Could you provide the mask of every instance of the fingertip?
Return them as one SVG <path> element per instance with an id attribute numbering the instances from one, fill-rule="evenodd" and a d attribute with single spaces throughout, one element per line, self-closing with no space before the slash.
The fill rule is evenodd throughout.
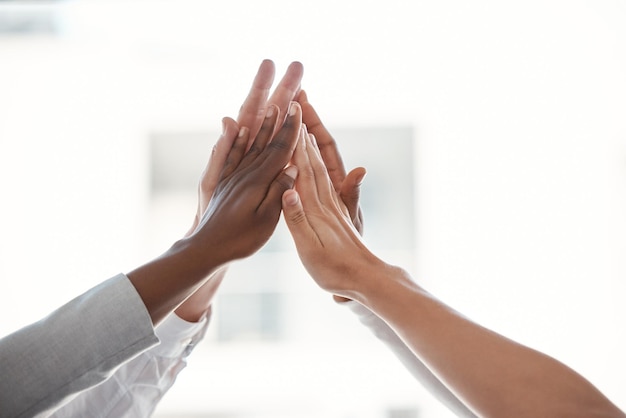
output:
<path id="1" fill-rule="evenodd" d="M 304 70 L 303 64 L 299 61 L 292 61 L 288 67 L 288 71 L 291 71 L 298 72 L 298 74 L 302 74 Z"/>
<path id="2" fill-rule="evenodd" d="M 334 295 L 333 296 L 333 300 L 337 303 L 341 304 L 346 303 L 352 301 L 351 299 L 343 297 L 344 296 Z"/>
<path id="3" fill-rule="evenodd" d="M 300 89 L 300 90 L 297 96 L 297 101 L 301 103 L 307 103 L 308 101 L 308 97 L 304 89 Z"/>
<path id="4" fill-rule="evenodd" d="M 296 177 L 297 179 L 298 170 L 296 166 L 292 165 L 290 165 L 290 166 L 286 168 L 284 173 L 295 181 Z"/>
<path id="5" fill-rule="evenodd" d="M 259 70 L 263 70 L 274 69 L 275 65 L 273 61 L 274 60 L 268 59 L 266 58 L 265 60 L 264 58 L 259 67 Z"/>
<path id="6" fill-rule="evenodd" d="M 265 117 L 268 118 L 270 118 L 276 114 L 278 114 L 280 110 L 277 105 L 273 104 L 270 104 L 267 108 Z"/>
<path id="7" fill-rule="evenodd" d="M 299 197 L 298 193 L 294 190 L 293 189 L 289 189 L 284 192 L 283 196 L 283 200 L 285 207 L 292 207 L 296 206 L 299 202 Z"/>
<path id="8" fill-rule="evenodd" d="M 355 174 L 355 179 L 354 181 L 356 186 L 360 186 L 363 182 L 363 181 L 367 174 L 367 170 L 363 167 L 358 167 L 353 170 Z"/>
<path id="9" fill-rule="evenodd" d="M 232 129 L 238 131 L 238 126 L 237 122 L 233 119 L 229 117 L 223 117 L 222 120 L 223 133 L 225 133 L 230 129 Z"/>
<path id="10" fill-rule="evenodd" d="M 257 74 L 254 80 L 253 84 L 253 88 L 269 89 L 272 85 L 275 73 L 275 66 L 273 61 L 268 59 L 263 60 L 258 69 Z"/>
<path id="11" fill-rule="evenodd" d="M 291 117 L 295 116 L 298 112 L 301 112 L 301 108 L 299 103 L 296 101 L 291 101 L 288 110 L 288 115 Z"/>

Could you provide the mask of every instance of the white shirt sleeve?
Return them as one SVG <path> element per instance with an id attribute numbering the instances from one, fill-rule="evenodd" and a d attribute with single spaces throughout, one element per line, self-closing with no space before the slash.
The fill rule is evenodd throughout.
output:
<path id="1" fill-rule="evenodd" d="M 355 301 L 340 302 L 340 304 L 349 307 L 357 316 L 361 323 L 368 327 L 378 339 L 385 343 L 408 370 L 427 390 L 456 415 L 460 417 L 476 417 L 476 415 L 472 412 L 450 391 L 406 345 L 389 325 L 366 307 Z"/>
<path id="2" fill-rule="evenodd" d="M 186 358 L 205 334 L 209 320 L 205 318 L 196 323 L 187 322 L 173 313 L 157 326 L 155 332 L 161 343 L 123 365 L 105 382 L 80 394 L 50 416 L 54 418 L 85 416 L 96 418 L 142 418 L 151 416 L 158 403 L 174 383 L 178 374 L 186 365 Z"/>

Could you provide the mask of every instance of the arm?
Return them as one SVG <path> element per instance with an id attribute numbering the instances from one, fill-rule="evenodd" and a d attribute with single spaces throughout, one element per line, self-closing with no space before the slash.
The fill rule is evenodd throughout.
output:
<path id="1" fill-rule="evenodd" d="M 414 282 L 404 270 L 385 263 L 368 250 L 352 224 L 347 211 L 335 193 L 314 141 L 299 141 L 294 157 L 299 173 L 295 190 L 286 191 L 283 197 L 283 210 L 302 262 L 310 274 L 324 290 L 360 302 L 390 325 L 416 356 L 461 400 L 479 416 L 498 417 L 552 417 L 556 416 L 581 417 L 622 417 L 626 416 L 587 380 L 557 360 L 506 338 L 473 322 L 437 299 Z"/>
<path id="2" fill-rule="evenodd" d="M 141 299 L 127 278 L 121 274 L 104 282 L 64 305 L 43 319 L 0 339 L 0 418 L 31 417 L 43 411 L 53 410 L 58 404 L 72 394 L 77 393 L 108 378 L 118 365 L 128 361 L 139 353 L 158 343 L 149 316 Z"/>
<path id="3" fill-rule="evenodd" d="M 187 237 L 177 242 L 161 256 L 134 270 L 126 276 L 121 275 L 65 306 L 41 322 L 18 331 L 0 341 L 1 362 L 0 401 L 2 417 L 31 416 L 55 407 L 72 395 L 103 381 L 119 366 L 156 343 L 152 325 L 159 323 L 205 282 L 206 278 L 230 262 L 250 255 L 259 249 L 270 237 L 280 216 L 282 193 L 293 185 L 295 168 L 285 168 L 292 155 L 301 123 L 301 109 L 294 103 L 283 126 L 272 139 L 278 115 L 277 110 L 266 118 L 250 149 L 246 152 L 249 130 L 241 128 L 228 153 L 213 196 L 195 231 Z"/>
<path id="4" fill-rule="evenodd" d="M 274 63 L 266 59 L 260 65 L 248 94 L 239 111 L 237 123 L 233 123 L 231 118 L 223 118 L 223 132 L 214 147 L 208 162 L 201 175 L 198 187 L 198 204 L 193 223 L 186 236 L 191 235 L 196 229 L 212 197 L 228 154 L 240 127 L 248 127 L 250 138 L 254 139 L 261 128 L 267 109 L 271 106 L 278 107 L 279 114 L 275 130 L 279 128 L 285 120 L 289 103 L 294 99 L 299 88 L 303 73 L 303 66 L 298 62 L 292 62 L 287 69 L 283 77 L 270 97 L 269 93 L 273 82 L 275 70 Z M 210 307 L 213 298 L 225 274 L 226 266 L 218 278 L 211 278 L 175 310 L 177 316 L 190 322 L 195 322 L 204 316 Z"/>
<path id="5" fill-rule="evenodd" d="M 150 313 L 154 323 L 158 323 L 204 283 L 207 276 L 230 262 L 250 255 L 260 248 L 270 237 L 280 216 L 280 195 L 293 184 L 293 168 L 284 169 L 292 155 L 301 122 L 301 111 L 298 103 L 292 103 L 289 114 L 280 130 L 272 140 L 273 131 L 280 114 L 275 106 L 269 106 L 261 129 L 247 152 L 249 129 L 242 127 L 232 144 L 213 195 L 193 232 L 187 237 L 178 242 L 162 256 L 127 274 Z"/>
<path id="6" fill-rule="evenodd" d="M 382 342 L 389 348 L 404 366 L 422 386 L 458 417 L 476 417 L 476 415 L 447 388 L 409 348 L 389 325 L 366 307 L 355 301 L 345 299 L 340 303 L 350 309 L 357 317 L 361 323 L 365 326 Z"/>
<path id="7" fill-rule="evenodd" d="M 352 223 L 361 236 L 363 233 L 363 215 L 359 204 L 360 186 L 366 173 L 365 168 L 359 167 L 347 173 L 336 141 L 326 128 L 315 110 L 308 100 L 306 93 L 302 89 L 297 98 L 302 107 L 303 121 L 309 133 L 314 136 L 321 156 L 334 189 L 341 201 L 345 205 Z M 341 305 L 347 306 L 370 331 L 390 349 L 413 376 L 431 393 L 441 402 L 458 416 L 467 417 L 475 416 L 423 363 L 406 345 L 389 325 L 363 305 L 344 297 L 333 295 L 334 299 Z"/>
<path id="8" fill-rule="evenodd" d="M 224 266 L 215 273 L 155 329 L 160 344 L 121 366 L 107 381 L 81 394 L 53 414 L 56 418 L 76 416 L 95 408 L 101 411 L 101 417 L 150 416 L 158 403 L 173 384 L 178 374 L 186 365 L 186 358 L 203 337 L 208 325 L 207 315 L 210 311 L 212 301 L 225 275 L 228 267 Z M 241 126 L 249 126 L 251 132 L 259 132 L 267 107 L 275 104 L 280 110 L 279 121 L 284 121 L 289 102 L 293 100 L 302 76 L 302 66 L 296 62 L 291 64 L 272 96 L 267 100 L 274 73 L 273 63 L 265 59 L 259 68 L 249 93 L 240 110 L 238 124 L 228 118 L 223 119 L 223 133 L 218 140 L 199 181 L 197 210 L 191 227 L 185 236 L 190 236 L 196 229 L 212 197 L 225 161 Z"/>

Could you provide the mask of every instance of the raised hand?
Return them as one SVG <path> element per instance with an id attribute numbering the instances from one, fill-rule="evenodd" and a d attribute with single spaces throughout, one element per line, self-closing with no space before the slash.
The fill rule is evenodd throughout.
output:
<path id="1" fill-rule="evenodd" d="M 278 122 L 275 129 L 279 129 L 285 119 L 289 103 L 293 100 L 298 92 L 303 73 L 303 65 L 297 61 L 291 63 L 268 101 L 269 92 L 273 82 L 275 70 L 274 63 L 266 59 L 260 65 L 248 95 L 242 105 L 236 122 L 230 118 L 223 118 L 222 123 L 223 129 L 222 134 L 214 146 L 207 165 L 201 175 L 198 188 L 198 204 L 193 224 L 186 235 L 191 234 L 196 228 L 201 217 L 206 209 L 215 189 L 228 154 L 239 131 L 240 127 L 247 127 L 249 131 L 249 137 L 253 140 L 259 131 L 263 122 L 268 106 L 275 105 L 279 110 Z"/>
<path id="2" fill-rule="evenodd" d="M 222 122 L 223 130 L 213 149 L 206 166 L 201 175 L 198 187 L 198 203 L 192 225 L 185 236 L 191 235 L 196 229 L 202 217 L 208 206 L 218 182 L 225 162 L 241 126 L 249 128 L 249 135 L 251 139 L 255 138 L 261 127 L 268 106 L 277 105 L 280 112 L 276 129 L 280 128 L 284 120 L 289 104 L 294 98 L 299 88 L 303 73 L 302 63 L 292 62 L 268 101 L 269 92 L 274 78 L 275 69 L 272 60 L 264 60 L 259 67 L 248 95 L 242 105 L 236 122 L 230 118 L 224 118 Z M 207 313 L 213 298 L 227 270 L 226 266 L 211 276 L 209 280 L 182 304 L 175 310 L 178 316 L 190 322 L 195 322 L 202 318 Z"/>
<path id="3" fill-rule="evenodd" d="M 275 70 L 274 63 L 270 60 L 265 59 L 262 63 L 259 68 L 248 95 L 240 109 L 237 120 L 240 126 L 249 127 L 251 139 L 255 137 L 262 123 L 267 107 L 274 105 L 278 106 L 280 113 L 278 118 L 279 122 L 276 129 L 278 129 L 286 117 L 288 105 L 296 96 L 299 90 L 301 81 L 303 74 L 303 68 L 302 64 L 296 61 L 291 63 L 268 101 L 270 89 L 272 85 Z"/>
<path id="4" fill-rule="evenodd" d="M 205 282 L 207 277 L 233 260 L 250 255 L 259 249 L 269 238 L 274 230 L 280 216 L 282 194 L 293 185 L 297 170 L 293 167 L 285 168 L 293 155 L 301 125 L 301 107 L 295 102 L 291 105 L 288 117 L 276 135 L 271 138 L 280 113 L 275 106 L 270 106 L 259 132 L 248 151 L 249 130 L 245 127 L 240 129 L 227 155 L 213 195 L 196 228 L 190 235 L 176 243 L 162 256 L 134 270 L 127 275 L 139 293 L 154 323 L 159 322 Z"/>
<path id="5" fill-rule="evenodd" d="M 292 156 L 301 126 L 301 110 L 299 105 L 293 101 L 285 122 L 274 138 L 272 137 L 279 115 L 279 109 L 273 105 L 269 106 L 260 130 L 248 151 L 246 151 L 250 131 L 246 127 L 241 128 L 228 154 L 215 191 L 196 231 L 190 238 L 196 237 L 212 249 L 211 257 L 223 263 L 248 256 L 258 250 L 269 238 L 274 230 L 280 215 L 282 193 L 293 186 L 296 169 L 292 167 L 285 169 Z"/>
<path id="6" fill-rule="evenodd" d="M 363 243 L 351 219 L 351 215 L 334 187 L 320 150 L 316 144 L 316 137 L 308 133 L 303 126 L 292 161 L 299 170 L 295 190 L 287 190 L 283 196 L 283 209 L 286 222 L 295 242 L 298 253 L 306 269 L 320 287 L 337 295 L 351 298 L 351 291 L 355 288 L 353 281 L 367 274 L 375 264 L 379 267 L 386 265 L 372 254 Z"/>
<path id="7" fill-rule="evenodd" d="M 302 105 L 303 119 L 303 123 L 306 124 L 308 131 L 315 136 L 321 155 L 335 190 L 340 195 L 341 199 L 348 209 L 352 222 L 361 235 L 363 232 L 363 215 L 359 204 L 360 190 L 360 186 L 366 174 L 365 168 L 361 167 L 357 167 L 346 174 L 346 170 L 340 153 L 336 141 L 324 125 L 314 108 L 310 103 L 304 90 L 301 90 L 295 99 Z"/>

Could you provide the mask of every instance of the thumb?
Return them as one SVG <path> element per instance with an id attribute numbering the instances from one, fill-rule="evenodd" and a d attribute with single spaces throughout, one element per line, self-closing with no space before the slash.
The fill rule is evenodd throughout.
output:
<path id="1" fill-rule="evenodd" d="M 271 183 L 266 195 L 266 197 L 263 206 L 268 206 L 269 204 L 272 208 L 271 210 L 280 213 L 281 205 L 281 199 L 286 191 L 293 188 L 298 171 L 296 166 L 291 165 L 282 171 L 275 180 Z"/>
<path id="2" fill-rule="evenodd" d="M 351 219 L 353 220 L 357 218 L 359 214 L 359 209 L 360 187 L 367 171 L 362 166 L 354 169 L 347 174 L 340 187 L 339 194 L 341 199 L 348 209 Z"/>
<path id="3" fill-rule="evenodd" d="M 284 217 L 289 230 L 295 242 L 297 248 L 299 243 L 306 242 L 307 237 L 311 229 L 306 217 L 300 197 L 297 191 L 293 189 L 285 191 L 282 197 L 282 204 Z"/>

